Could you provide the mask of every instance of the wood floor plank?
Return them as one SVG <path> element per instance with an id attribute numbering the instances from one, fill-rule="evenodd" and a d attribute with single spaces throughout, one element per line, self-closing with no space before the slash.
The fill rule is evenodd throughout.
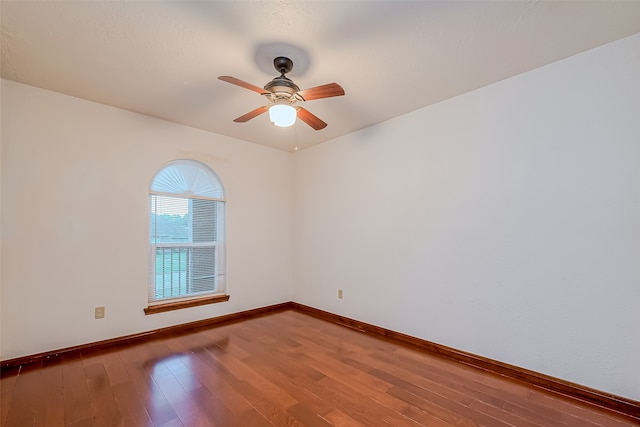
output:
<path id="1" fill-rule="evenodd" d="M 339 355 L 334 355 L 333 359 L 329 358 L 325 358 L 321 360 L 311 357 L 304 363 L 327 376 L 330 376 L 345 387 L 348 387 L 361 394 L 369 397 L 375 401 L 399 413 L 403 413 L 408 407 L 407 403 L 388 394 L 387 392 L 392 386 L 392 385 L 374 376 L 367 374 L 348 365 L 343 362 L 343 358 Z"/>
<path id="2" fill-rule="evenodd" d="M 195 327 L 184 333 L 168 333 L 163 336 L 98 350 L 83 350 L 81 355 L 65 356 L 3 371 L 0 377 L 0 427 L 100 427 L 203 427 L 346 426 L 443 427 L 447 426 L 530 427 L 639 427 L 640 421 L 489 373 L 386 339 L 334 324 L 295 310 L 287 310 L 212 326 Z"/>
<path id="3" fill-rule="evenodd" d="M 154 424 L 160 424 L 165 423 L 173 419 L 178 417 L 173 408 L 160 389 L 155 383 L 154 381 L 149 381 L 149 393 L 144 403 L 148 413 Z"/>
<path id="4" fill-rule="evenodd" d="M 533 389 L 529 387 L 514 381 L 506 382 L 504 378 L 488 375 L 484 372 L 471 367 L 468 367 L 447 359 L 431 357 L 423 352 L 405 348 L 399 348 L 392 352 L 396 357 L 385 359 L 394 364 L 398 361 L 419 375 L 441 384 L 447 384 L 454 389 L 462 391 L 475 399 L 482 400 L 489 404 L 496 406 L 501 406 L 507 402 L 515 404 L 522 402 L 527 402 Z M 504 386 L 509 383 L 509 387 Z"/>
<path id="5" fill-rule="evenodd" d="M 14 368 L 14 369 L 3 371 L 0 377 L 0 425 L 4 425 L 14 396 L 15 387 L 18 376 L 18 368 Z"/>
<path id="6" fill-rule="evenodd" d="M 178 418 L 183 425 L 187 427 L 197 427 L 214 426 L 215 424 L 208 414 L 200 408 L 200 404 L 193 399 L 191 393 L 188 393 L 186 398 L 181 400 L 171 401 L 172 407 L 178 416 Z"/>
<path id="7" fill-rule="evenodd" d="M 42 401 L 42 405 L 45 410 L 45 415 L 44 426 L 49 427 L 55 427 L 64 425 L 63 372 L 61 361 L 59 359 L 48 363 L 43 363 L 41 374 L 41 378 L 40 389 L 44 392 L 41 396 Z"/>
<path id="8" fill-rule="evenodd" d="M 236 425 L 240 426 L 263 427 L 272 427 L 275 425 L 270 422 L 256 410 L 255 409 L 242 415 L 238 417 Z"/>
<path id="9" fill-rule="evenodd" d="M 520 402 L 526 402 L 532 389 L 527 389 L 520 395 L 516 392 L 512 395 L 472 381 L 463 381 L 457 378 L 455 374 L 438 373 L 438 369 L 426 368 L 421 364 L 416 364 L 410 360 L 399 359 L 385 354 L 375 353 L 372 358 L 366 360 L 382 370 L 370 373 L 375 376 L 380 376 L 380 371 L 386 375 L 391 374 L 410 381 L 412 386 L 418 386 L 435 394 L 429 400 L 433 402 L 438 401 L 439 406 L 447 408 L 447 401 L 441 400 L 441 397 L 447 398 L 455 408 L 453 401 L 468 407 L 474 401 L 479 400 L 495 407 L 499 411 L 492 411 L 487 407 L 478 404 L 474 405 L 485 409 L 481 413 L 474 416 L 484 419 L 486 415 L 491 417 L 499 413 L 509 414 L 515 412 L 504 408 L 509 404 L 511 409 L 517 406 L 496 396 L 508 396 Z M 546 408 L 539 408 L 538 415 L 533 422 L 542 425 L 546 423 L 559 424 L 560 413 Z M 520 421 L 524 425 L 531 422 L 530 415 L 527 411 L 521 411 Z M 457 409 L 457 413 L 469 411 L 466 409 Z M 502 379 L 501 385 L 509 384 L 509 382 Z M 479 387 L 484 392 L 476 392 Z M 456 366 L 450 364 L 449 369 Z M 476 371 L 470 376 L 475 377 Z M 508 415 L 503 418 L 513 418 Z"/>
<path id="10" fill-rule="evenodd" d="M 306 386 L 310 389 L 310 390 L 356 420 L 366 425 L 375 425 L 383 421 L 395 426 L 416 426 L 406 418 L 394 411 L 388 411 L 367 396 L 362 395 L 349 387 L 344 387 L 337 381 L 329 376 Z"/>
<path id="11" fill-rule="evenodd" d="M 93 427 L 93 420 L 90 418 L 86 418 L 75 422 L 65 424 L 65 427 Z"/>
<path id="12" fill-rule="evenodd" d="M 215 394 L 205 387 L 203 387 L 193 390 L 189 393 L 191 398 L 199 408 L 202 413 L 206 414 L 207 418 L 214 422 L 212 424 L 219 426 L 231 426 L 235 424 L 235 419 L 234 415 Z"/>
<path id="13" fill-rule="evenodd" d="M 215 365 L 208 352 L 198 352 L 192 360 L 190 366 L 194 373 L 200 378 L 200 382 L 213 394 L 236 416 L 240 416 L 254 409 L 249 403 L 234 386 L 238 382 L 232 376 L 219 365 Z"/>
<path id="14" fill-rule="evenodd" d="M 473 401 L 473 397 L 461 392 L 449 383 L 439 383 L 430 379 L 420 375 L 409 369 L 404 368 L 399 364 L 392 364 L 391 360 L 386 364 L 380 366 L 385 369 L 375 369 L 370 372 L 371 375 L 381 380 L 392 384 L 397 387 L 405 388 L 415 393 L 419 393 L 423 390 L 448 401 L 455 402 L 460 405 L 467 406 Z"/>
<path id="15" fill-rule="evenodd" d="M 324 417 L 330 424 L 336 427 L 365 427 L 365 425 L 355 420 L 351 417 L 338 409 L 334 409 L 324 416 Z"/>
<path id="16" fill-rule="evenodd" d="M 304 406 L 317 415 L 322 416 L 333 409 L 332 405 L 312 392 L 309 388 L 304 385 L 311 381 L 316 381 L 323 376 L 314 371 L 306 374 L 293 376 L 270 364 L 269 361 L 263 361 L 258 359 L 252 362 L 252 367 L 259 373 L 267 378 L 274 384 L 291 395 L 295 395 L 296 400 L 299 402 L 296 406 Z"/>
<path id="17" fill-rule="evenodd" d="M 502 420 L 512 425 L 520 427 L 543 427 L 546 425 L 538 420 L 530 420 L 518 413 L 513 412 L 498 406 L 491 405 L 479 400 L 475 400 L 468 406 L 472 409 L 476 411 L 487 415 L 493 418 Z"/>
<path id="18" fill-rule="evenodd" d="M 253 406 L 246 399 L 236 388 L 237 381 L 232 379 L 228 380 L 225 372 L 223 370 L 221 375 L 217 375 L 215 371 L 209 369 L 205 370 L 203 369 L 204 376 L 202 382 L 204 385 L 210 392 L 215 394 L 234 415 L 239 416 L 243 415 L 254 410 Z"/>
<path id="19" fill-rule="evenodd" d="M 303 426 L 310 427 L 332 427 L 329 423 L 314 410 L 310 408 L 304 404 L 297 404 L 287 409 L 287 413 L 293 416 L 297 420 L 301 422 Z"/>
<path id="20" fill-rule="evenodd" d="M 108 377 L 109 382 L 112 387 L 118 384 L 126 382 L 129 380 L 129 377 L 117 351 L 106 351 L 103 356 L 103 365 Z"/>
<path id="21" fill-rule="evenodd" d="M 91 401 L 91 406 L 93 414 L 94 427 L 110 427 L 121 426 L 124 422 L 113 393 L 109 379 L 103 364 L 101 362 L 95 364 L 85 365 L 84 369 L 87 384 L 88 394 Z"/>
<path id="22" fill-rule="evenodd" d="M 167 365 L 168 375 L 153 377 L 154 381 L 163 393 L 166 399 L 170 402 L 178 401 L 188 398 L 188 392 L 195 388 L 193 387 L 184 387 L 178 379 L 177 380 L 176 374 L 180 374 L 182 370 L 176 370 L 175 365 L 171 364 Z M 202 383 L 199 380 L 198 382 L 202 387 Z"/>
<path id="23" fill-rule="evenodd" d="M 479 425 L 492 425 L 480 422 L 463 414 L 458 413 L 457 408 L 452 406 L 448 403 L 442 406 L 437 403 L 423 397 L 414 394 L 401 387 L 395 387 L 389 390 L 390 394 L 405 401 L 411 405 L 408 411 L 410 413 L 416 408 L 432 417 L 442 420 L 451 425 L 469 427 L 475 427 Z M 506 423 L 500 423 L 503 427 Z"/>
<path id="24" fill-rule="evenodd" d="M 83 363 L 81 359 L 73 357 L 69 360 L 65 360 L 63 364 L 63 387 L 64 405 L 65 423 L 68 424 L 80 423 L 92 418 L 91 401 L 89 397 Z"/>
<path id="25" fill-rule="evenodd" d="M 428 380 L 455 390 L 472 399 L 471 407 L 491 416 L 498 415 L 502 419 L 524 426 L 529 425 L 544 425 L 549 422 L 558 422 L 556 413 L 554 421 L 542 415 L 549 410 L 543 407 L 537 409 L 535 419 L 530 420 L 528 415 L 511 415 L 520 411 L 510 411 L 507 407 L 526 405 L 532 390 L 525 387 L 519 388 L 517 384 L 512 384 L 508 393 L 499 387 L 495 388 L 486 384 L 486 374 L 482 375 L 469 368 L 465 371 L 459 368 L 459 375 L 451 371 L 452 366 L 455 366 L 454 362 L 449 362 L 442 360 L 427 360 L 423 357 L 416 359 L 414 352 L 405 352 L 403 352 L 411 360 L 419 362 L 418 366 L 406 361 L 400 364 Z M 397 359 L 388 357 L 387 362 L 396 364 Z M 501 379 L 499 384 L 504 387 L 505 380 Z M 438 387 L 427 387 L 436 391 Z M 473 380 L 474 378 L 482 380 L 480 382 Z"/>
<path id="26" fill-rule="evenodd" d="M 123 421 L 123 426 L 137 426 L 152 427 L 153 423 L 147 412 L 144 402 L 144 396 L 139 394 L 131 383 L 127 382 L 121 382 L 112 387 L 114 398 L 116 402 Z"/>
<path id="27" fill-rule="evenodd" d="M 164 363 L 159 363 L 159 365 L 163 365 L 163 369 L 165 373 L 164 377 L 168 374 L 174 378 L 186 392 L 198 389 L 203 386 L 202 380 L 200 376 L 194 374 L 192 360 L 196 357 L 192 355 L 181 355 L 180 358 L 169 361 L 165 361 Z M 163 377 L 158 375 L 158 380 Z"/>
<path id="28" fill-rule="evenodd" d="M 236 359 L 227 355 L 215 355 L 213 356 L 227 367 L 233 366 L 230 372 L 237 378 L 242 380 L 241 383 L 248 383 L 262 391 L 263 399 L 271 401 L 276 405 L 285 408 L 299 403 L 295 398 L 252 369 L 249 365 L 242 361 Z"/>
<path id="29" fill-rule="evenodd" d="M 164 423 L 155 426 L 158 427 L 185 427 L 185 426 L 181 421 L 180 419 L 176 418 L 175 418 Z M 186 426 L 189 427 L 189 425 Z"/>
<path id="30" fill-rule="evenodd" d="M 452 424 L 443 420 L 435 415 L 424 411 L 413 406 L 410 406 L 402 413 L 407 417 L 415 421 L 421 425 L 432 427 L 449 427 L 453 425 L 465 425 L 463 424 Z"/>
<path id="31" fill-rule="evenodd" d="M 287 412 L 287 409 L 294 405 L 283 406 L 283 405 L 268 398 L 268 396 L 259 389 L 255 387 L 247 381 L 242 381 L 237 385 L 240 391 L 264 418 L 268 420 L 272 424 L 276 426 L 289 426 L 294 427 L 305 426 L 301 422 Z"/>
<path id="32" fill-rule="evenodd" d="M 139 344 L 126 348 L 123 352 L 125 369 L 130 380 L 125 385 L 132 388 L 133 393 L 140 397 L 140 402 L 151 420 L 155 424 L 165 423 L 177 417 L 177 415 L 167 400 L 162 392 L 153 380 L 152 374 L 158 363 L 158 359 L 145 345 Z M 124 404 L 120 400 L 118 404 Z"/>
<path id="33" fill-rule="evenodd" d="M 529 400 L 530 404 L 534 404 L 546 407 L 554 408 L 562 413 L 562 418 L 563 422 L 568 423 L 589 422 L 596 425 L 605 425 L 609 427 L 628 427 L 640 425 L 640 421 L 637 423 L 633 423 L 627 418 L 596 407 L 576 404 L 574 401 L 560 397 L 552 396 L 541 391 L 535 391 L 531 393 Z"/>
<path id="34" fill-rule="evenodd" d="M 12 403 L 8 411 L 7 417 L 4 425 L 14 427 L 32 426 L 38 423 L 43 416 L 40 410 L 40 404 L 39 399 L 43 393 L 40 387 L 41 369 L 40 363 L 38 366 L 30 366 L 21 368 L 17 374 L 15 384 L 13 391 Z"/>

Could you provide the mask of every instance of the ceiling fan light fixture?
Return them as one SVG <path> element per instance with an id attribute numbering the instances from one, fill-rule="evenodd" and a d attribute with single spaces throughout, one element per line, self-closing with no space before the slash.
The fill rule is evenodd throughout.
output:
<path id="1" fill-rule="evenodd" d="M 255 109 L 233 120 L 238 123 L 244 123 L 268 111 L 271 123 L 280 127 L 287 127 L 292 126 L 298 118 L 316 131 L 326 128 L 327 124 L 303 107 L 292 107 L 294 103 L 345 95 L 344 89 L 336 83 L 331 83 L 302 90 L 285 75 L 292 70 L 293 62 L 287 57 L 275 57 L 274 62 L 274 67 L 281 75 L 273 79 L 262 88 L 231 76 L 219 76 L 218 79 L 258 93 L 264 96 L 269 100 L 269 104 Z"/>
<path id="2" fill-rule="evenodd" d="M 287 127 L 291 126 L 295 123 L 297 115 L 297 111 L 294 107 L 290 105 L 280 104 L 274 104 L 269 109 L 269 113 L 270 121 L 275 125 L 281 127 Z"/>

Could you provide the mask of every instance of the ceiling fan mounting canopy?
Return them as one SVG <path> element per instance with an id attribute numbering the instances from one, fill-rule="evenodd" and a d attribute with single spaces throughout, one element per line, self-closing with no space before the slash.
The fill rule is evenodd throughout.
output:
<path id="1" fill-rule="evenodd" d="M 284 75 L 293 69 L 293 62 L 288 57 L 278 56 L 273 60 L 274 68 L 281 74 L 269 82 L 262 88 L 251 84 L 231 76 L 218 76 L 220 80 L 251 90 L 269 98 L 269 104 L 258 108 L 235 119 L 234 122 L 245 122 L 269 110 L 270 106 L 277 105 L 287 104 L 291 106 L 297 102 L 301 102 L 337 96 L 341 96 L 345 94 L 344 89 L 336 83 L 331 83 L 303 90 L 302 90 L 290 79 Z M 294 107 L 297 112 L 297 117 L 316 130 L 322 129 L 328 125 L 307 110 L 301 107 Z"/>
<path id="2" fill-rule="evenodd" d="M 290 72 L 293 68 L 293 62 L 289 58 L 283 57 L 276 57 L 273 62 L 274 64 L 275 69 L 282 74 L 285 74 Z"/>

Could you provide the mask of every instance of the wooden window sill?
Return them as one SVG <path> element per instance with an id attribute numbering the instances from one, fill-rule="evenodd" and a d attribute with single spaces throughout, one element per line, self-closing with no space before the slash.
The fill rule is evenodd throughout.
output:
<path id="1" fill-rule="evenodd" d="M 229 301 L 230 296 L 226 294 L 221 295 L 207 296 L 201 298 L 158 304 L 148 306 L 144 309 L 145 315 L 154 314 L 169 311 L 193 307 L 203 305 Z"/>

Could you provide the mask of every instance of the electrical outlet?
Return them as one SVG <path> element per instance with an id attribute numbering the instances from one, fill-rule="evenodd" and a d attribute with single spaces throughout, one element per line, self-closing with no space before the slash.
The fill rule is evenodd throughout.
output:
<path id="1" fill-rule="evenodd" d="M 343 299 L 343 291 L 344 290 L 340 289 L 338 291 L 338 299 Z"/>
<path id="2" fill-rule="evenodd" d="M 95 319 L 101 319 L 105 317 L 105 307 L 103 306 L 99 306 L 101 307 L 95 307 Z"/>

